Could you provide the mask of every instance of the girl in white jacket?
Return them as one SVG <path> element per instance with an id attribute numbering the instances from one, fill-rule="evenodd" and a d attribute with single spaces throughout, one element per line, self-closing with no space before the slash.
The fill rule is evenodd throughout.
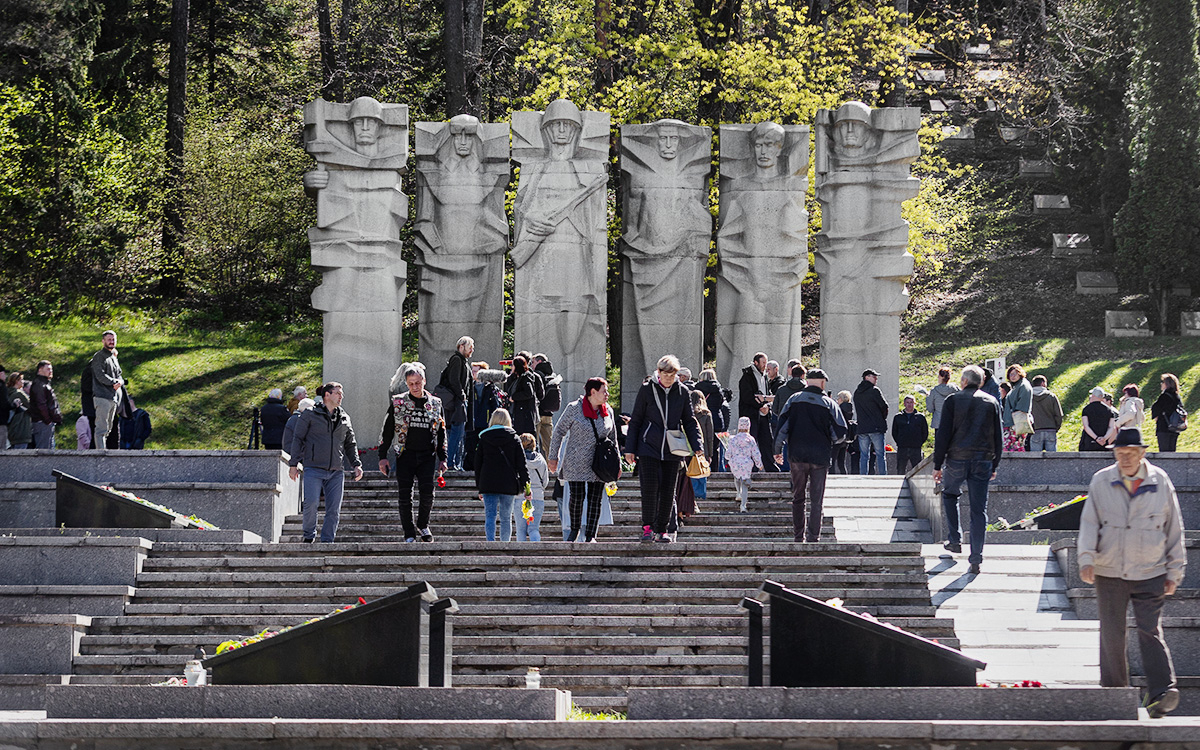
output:
<path id="1" fill-rule="evenodd" d="M 540 532 L 539 527 L 544 508 L 544 492 L 548 483 L 549 475 L 547 464 L 541 453 L 537 451 L 535 436 L 529 433 L 522 433 L 520 437 L 522 445 L 525 450 L 526 464 L 529 476 L 529 493 L 525 497 L 531 502 L 533 509 L 532 519 L 526 519 L 520 507 L 515 508 L 517 541 L 540 541 Z"/>

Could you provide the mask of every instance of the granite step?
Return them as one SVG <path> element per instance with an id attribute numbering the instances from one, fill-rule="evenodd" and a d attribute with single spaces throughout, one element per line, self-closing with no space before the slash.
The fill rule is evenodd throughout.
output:
<path id="1" fill-rule="evenodd" d="M 519 570 L 485 570 L 466 572 L 443 571 L 434 573 L 403 571 L 370 573 L 354 571 L 339 573 L 320 571 L 265 572 L 259 571 L 231 572 L 196 572 L 144 573 L 139 577 L 138 599 L 155 595 L 167 586 L 194 590 L 276 586 L 283 589 L 312 583 L 326 589 L 330 587 L 360 586 L 369 588 L 410 585 L 432 577 L 436 588 L 455 586 L 499 586 L 581 584 L 607 587 L 620 585 L 639 586 L 647 590 L 683 586 L 730 587 L 753 587 L 761 584 L 763 573 L 755 571 L 740 572 L 684 571 L 627 572 L 604 570 L 576 570 L 542 571 L 523 569 Z M 771 573 L 773 579 L 790 587 L 803 588 L 813 586 L 854 588 L 863 587 L 915 585 L 926 582 L 923 572 L 904 573 L 830 572 L 795 573 L 777 570 Z"/>

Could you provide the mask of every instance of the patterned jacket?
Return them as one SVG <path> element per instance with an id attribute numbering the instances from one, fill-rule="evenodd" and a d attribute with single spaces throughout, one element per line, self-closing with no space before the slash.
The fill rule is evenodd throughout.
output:
<path id="1" fill-rule="evenodd" d="M 387 415 L 380 439 L 379 456 L 381 460 L 386 460 L 389 449 L 394 447 L 397 455 L 402 454 L 407 446 L 415 450 L 425 450 L 436 452 L 440 461 L 446 460 L 446 417 L 441 399 L 426 390 L 426 401 L 422 411 L 432 417 L 432 428 L 433 440 L 429 446 L 408 446 L 407 442 L 410 420 L 420 411 L 410 393 L 406 391 L 392 396 L 392 403 Z"/>
<path id="2" fill-rule="evenodd" d="M 760 471 L 763 467 L 760 449 L 755 439 L 749 433 L 739 432 L 730 437 L 729 444 L 726 454 L 727 461 L 731 472 L 736 479 L 748 479 L 756 466 Z"/>

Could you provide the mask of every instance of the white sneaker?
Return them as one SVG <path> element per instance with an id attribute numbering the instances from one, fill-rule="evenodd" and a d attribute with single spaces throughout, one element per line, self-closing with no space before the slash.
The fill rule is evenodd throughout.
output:
<path id="1" fill-rule="evenodd" d="M 433 542 L 433 536 L 429 528 L 425 528 L 423 529 L 418 529 L 418 534 L 420 538 L 423 542 Z"/>

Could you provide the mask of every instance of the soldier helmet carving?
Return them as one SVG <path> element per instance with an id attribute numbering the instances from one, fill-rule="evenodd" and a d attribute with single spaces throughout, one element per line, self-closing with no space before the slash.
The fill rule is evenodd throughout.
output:
<path id="1" fill-rule="evenodd" d="M 844 104 L 836 110 L 834 117 L 834 122 L 839 122 L 851 120 L 871 124 L 871 109 L 866 104 L 857 101 L 853 101 Z"/>
<path id="2" fill-rule="evenodd" d="M 579 108 L 573 103 L 566 99 L 559 99 L 550 103 L 545 110 L 542 121 L 542 126 L 545 127 L 557 121 L 568 121 L 573 123 L 578 127 L 582 128 L 582 118 Z"/>
<path id="3" fill-rule="evenodd" d="M 365 96 L 354 99 L 350 106 L 349 120 L 353 120 L 361 118 L 368 118 L 383 121 L 383 114 L 382 105 L 375 98 Z"/>

